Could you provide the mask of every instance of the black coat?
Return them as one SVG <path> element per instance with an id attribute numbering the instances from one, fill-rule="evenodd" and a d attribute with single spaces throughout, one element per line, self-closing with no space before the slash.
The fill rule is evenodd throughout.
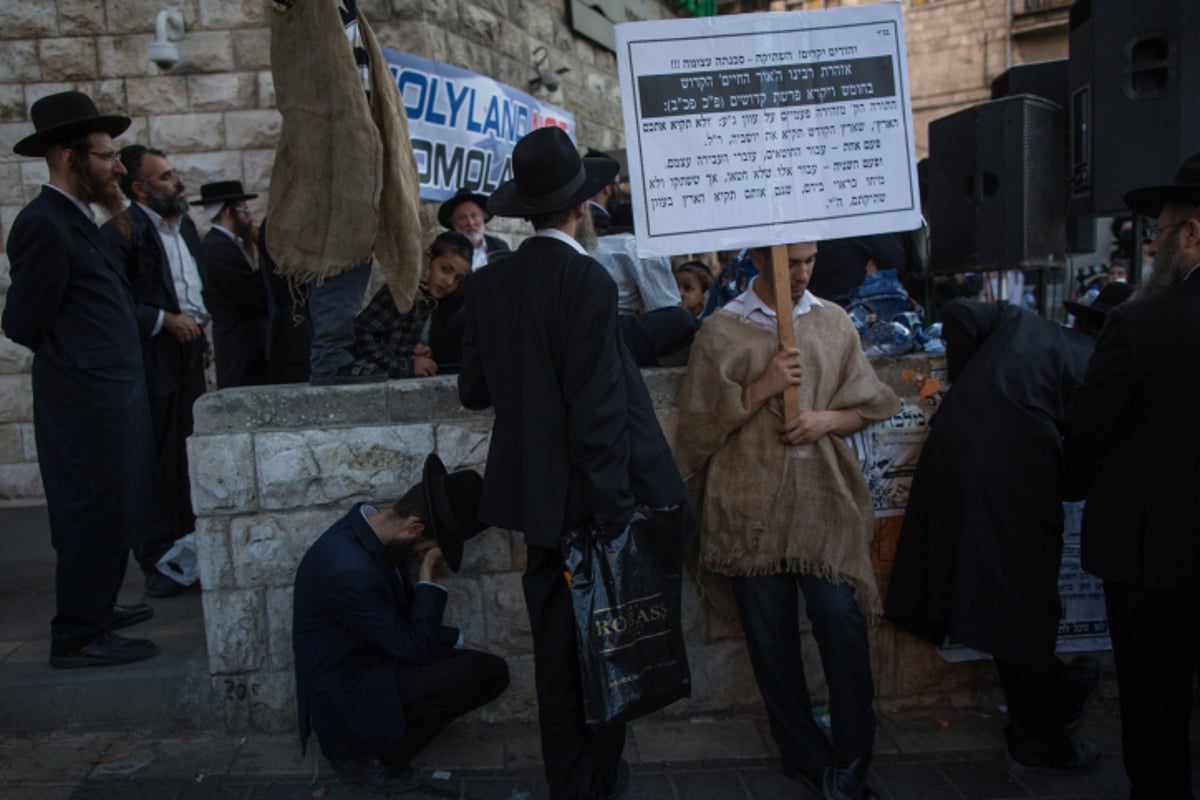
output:
<path id="1" fill-rule="evenodd" d="M 95 226 L 71 201 L 52 188 L 47 188 L 15 218 L 7 243 L 12 280 L 2 321 L 6 336 L 34 351 L 32 378 L 35 432 L 54 548 L 79 553 L 120 553 L 159 528 L 154 471 L 154 449 L 137 322 L 129 286 L 120 263 Z"/>
<path id="2" fill-rule="evenodd" d="M 177 391 L 184 382 L 184 373 L 188 365 L 188 348 L 164 330 L 153 333 L 160 311 L 179 313 L 180 307 L 169 265 L 161 240 L 149 218 L 136 204 L 131 204 L 127 209 L 102 227 L 101 232 L 112 246 L 126 271 L 134 298 L 138 324 L 142 339 L 143 358 L 150 398 L 160 398 Z M 195 260 L 203 283 L 201 244 L 195 225 L 187 215 L 183 215 L 180 222 L 181 234 Z"/>
<path id="3" fill-rule="evenodd" d="M 1035 664 L 1052 654 L 1061 612 L 1057 584 L 1061 558 L 1063 462 L 1060 440 L 1072 391 L 1081 379 L 1093 344 L 1089 337 L 1014 307 L 958 300 L 947 307 L 944 325 L 951 389 L 937 412 L 919 460 L 898 545 L 886 606 L 886 617 L 938 646 L 947 638 L 1016 663 Z"/>
<path id="4" fill-rule="evenodd" d="M 251 266 L 242 250 L 230 236 L 213 228 L 204 238 L 202 248 L 203 261 L 202 270 L 207 310 L 212 316 L 212 331 L 218 388 L 268 384 L 266 349 L 268 326 L 268 301 L 265 280 Z"/>
<path id="5" fill-rule="evenodd" d="M 458 640 L 459 630 L 441 623 L 448 592 L 429 584 L 414 586 L 388 560 L 379 539 L 357 505 L 314 543 L 299 564 L 294 589 L 293 620 L 293 648 L 301 742 L 306 743 L 311 728 L 315 729 L 323 752 L 327 758 L 340 759 L 372 755 L 401 739 L 405 730 L 404 707 L 397 682 L 396 663 L 424 665 L 450 650 Z"/>
<path id="6" fill-rule="evenodd" d="M 1200 542 L 1190 498 L 1200 481 L 1200 431 L 1194 423 L 1200 397 L 1200 279 L 1195 273 L 1185 283 L 1121 305 L 1109 315 L 1081 386 L 1076 391 L 1070 408 L 1067 453 L 1072 494 L 1086 497 L 1082 531 L 1082 561 L 1084 569 L 1108 581 L 1157 589 L 1196 592 L 1200 584 Z"/>
<path id="7" fill-rule="evenodd" d="M 615 282 L 598 262 L 555 239 L 536 236 L 526 240 L 515 252 L 473 273 L 467 295 L 462 369 L 458 384 L 463 405 L 474 410 L 493 406 L 495 415 L 479 517 L 490 524 L 525 533 L 527 544 L 556 549 L 561 534 L 592 517 L 605 521 L 624 521 L 636 500 L 656 506 L 687 502 L 687 495 L 657 420 L 641 375 L 619 335 Z"/>

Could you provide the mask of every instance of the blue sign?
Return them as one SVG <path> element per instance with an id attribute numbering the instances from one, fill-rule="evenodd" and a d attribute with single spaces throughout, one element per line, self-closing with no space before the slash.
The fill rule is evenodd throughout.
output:
<path id="1" fill-rule="evenodd" d="M 573 114 L 478 73 L 387 48 L 381 50 L 396 80 L 407 116 L 420 183 L 420 198 L 427 200 L 446 200 L 463 187 L 486 195 L 512 177 L 511 152 L 516 141 L 538 127 L 559 126 L 575 141 L 575 122 Z"/>

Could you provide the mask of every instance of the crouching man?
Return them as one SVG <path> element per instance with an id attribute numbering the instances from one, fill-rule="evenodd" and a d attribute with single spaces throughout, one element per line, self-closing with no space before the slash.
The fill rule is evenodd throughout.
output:
<path id="1" fill-rule="evenodd" d="M 302 748 L 314 729 L 323 754 L 343 780 L 363 784 L 371 790 L 397 792 L 415 789 L 421 781 L 408 764 L 450 721 L 497 698 L 510 682 L 505 660 L 465 641 L 458 629 L 441 623 L 449 592 L 433 580 L 433 570 L 443 562 L 456 572 L 461 563 L 463 542 L 487 527 L 475 521 L 483 478 L 468 469 L 448 475 L 436 455 L 428 456 L 422 480 L 391 507 L 381 510 L 359 503 L 314 543 L 299 565 L 294 592 L 293 642 Z M 406 569 L 413 560 L 419 563 L 419 580 L 414 587 Z"/>

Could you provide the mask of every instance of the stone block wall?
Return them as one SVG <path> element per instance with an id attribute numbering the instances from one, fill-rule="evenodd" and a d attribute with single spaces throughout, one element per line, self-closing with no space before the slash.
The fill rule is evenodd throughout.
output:
<path id="1" fill-rule="evenodd" d="M 294 727 L 294 684 L 290 633 L 293 578 L 306 547 L 356 502 L 390 503 L 420 479 L 425 454 L 436 451 L 450 469 L 485 468 L 492 415 L 467 411 L 459 405 L 454 377 L 447 376 L 350 387 L 264 387 L 227 390 L 207 395 L 196 404 L 196 433 L 189 441 L 193 500 L 199 519 L 197 531 L 210 673 L 230 728 L 288 732 Z M 477 712 L 484 721 L 535 719 L 531 640 L 520 581 L 526 558 L 522 535 L 492 528 L 466 544 L 462 572 L 437 576 L 451 591 L 446 621 L 509 660 L 513 684 L 498 701 Z M 666 714 L 759 712 L 759 701 L 738 623 L 709 612 L 690 579 L 685 579 L 683 623 L 694 680 L 693 696 L 661 712 Z M 880 700 L 892 706 L 992 685 L 990 664 L 944 665 L 931 648 L 883 624 L 875 631 L 873 656 Z M 673 441 L 681 369 L 657 369 L 643 372 L 663 429 Z M 918 402 L 915 385 L 900 378 L 902 370 L 927 371 L 925 358 L 912 357 L 878 364 L 882 376 L 910 403 Z M 899 528 L 895 517 L 879 520 L 874 559 L 885 581 Z M 811 637 L 806 637 L 806 663 L 814 696 L 823 696 L 825 684 Z"/>

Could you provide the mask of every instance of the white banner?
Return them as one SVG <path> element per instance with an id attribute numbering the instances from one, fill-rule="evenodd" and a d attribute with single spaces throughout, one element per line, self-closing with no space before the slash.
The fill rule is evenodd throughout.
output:
<path id="1" fill-rule="evenodd" d="M 920 218 L 901 5 L 895 2 L 815 11 L 754 14 L 628 23 L 616 26 L 618 63 L 638 250 L 641 256 L 701 252 L 916 229 Z"/>
<path id="2" fill-rule="evenodd" d="M 380 48 L 396 80 L 405 107 L 420 181 L 420 198 L 427 200 L 446 200 L 463 187 L 488 196 L 501 183 L 512 178 L 511 151 L 517 140 L 538 127 L 559 126 L 575 141 L 575 122 L 572 114 L 486 76 L 467 70 L 388 48 Z"/>

